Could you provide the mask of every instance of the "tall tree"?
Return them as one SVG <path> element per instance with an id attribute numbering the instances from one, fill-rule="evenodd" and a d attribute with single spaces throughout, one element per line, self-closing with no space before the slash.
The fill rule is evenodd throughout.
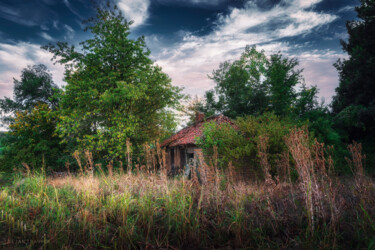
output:
<path id="1" fill-rule="evenodd" d="M 3 117 L 3 121 L 7 124 L 13 121 L 13 117 L 17 111 L 21 111 L 32 110 L 36 104 L 41 103 L 47 104 L 50 108 L 55 109 L 58 104 L 58 98 L 54 95 L 59 92 L 58 86 L 53 82 L 51 73 L 50 73 L 45 65 L 41 64 L 39 65 L 29 66 L 22 70 L 20 80 L 13 78 L 14 85 L 13 89 L 14 95 L 13 99 L 6 97 L 4 99 L 0 99 L 0 107 Z"/>
<path id="2" fill-rule="evenodd" d="M 165 119 L 171 116 L 170 108 L 175 107 L 182 96 L 178 87 L 172 86 L 170 78 L 149 58 L 150 52 L 147 48 L 143 37 L 133 40 L 129 38 L 132 21 L 128 22 L 117 8 L 108 5 L 103 9 L 97 8 L 97 16 L 87 21 L 86 31 L 90 31 L 93 37 L 80 43 L 81 48 L 78 52 L 74 46 L 59 42 L 55 45 L 50 44 L 43 48 L 53 53 L 56 60 L 66 66 L 65 77 L 67 84 L 65 91 L 61 98 L 60 107 L 61 121 L 58 126 L 59 133 L 65 141 L 73 142 L 80 149 L 88 149 L 98 154 L 112 158 L 122 157 L 126 151 L 126 141 L 129 137 L 134 144 L 139 144 L 161 136 L 165 130 L 171 129 L 170 119 Z"/>
<path id="3" fill-rule="evenodd" d="M 219 69 L 215 70 L 210 78 L 214 80 L 216 84 L 215 91 L 211 90 L 206 93 L 204 105 L 201 109 L 213 111 L 214 110 L 218 113 L 223 113 L 228 116 L 234 118 L 238 116 L 261 114 L 266 111 L 270 111 L 281 116 L 290 116 L 297 115 L 316 105 L 315 101 L 317 90 L 315 87 L 309 88 L 303 85 L 302 70 L 296 69 L 298 65 L 298 60 L 294 58 L 290 59 L 281 55 L 280 53 L 274 54 L 268 58 L 263 51 L 257 51 L 255 46 L 251 47 L 247 46 L 240 59 L 233 62 L 226 61 L 220 65 Z M 298 85 L 302 85 L 302 89 L 299 93 L 295 90 Z"/>
<path id="4" fill-rule="evenodd" d="M 6 97 L 0 101 L 0 105 L 3 116 L 3 125 L 9 125 L 8 130 L 3 139 L 4 149 L 2 153 L 3 155 L 1 164 L 5 166 L 5 170 L 10 170 L 15 166 L 19 166 L 23 162 L 35 167 L 50 167 L 55 169 L 62 165 L 57 164 L 63 155 L 64 145 L 60 145 L 60 141 L 55 131 L 58 118 L 56 111 L 58 105 L 59 99 L 58 95 L 61 91 L 55 83 L 53 83 L 52 76 L 44 65 L 35 65 L 23 69 L 20 80 L 14 79 L 14 96 L 13 100 Z"/>
<path id="5" fill-rule="evenodd" d="M 268 60 L 263 51 L 259 52 L 257 51 L 255 46 L 247 46 L 241 56 L 240 59 L 233 62 L 227 61 L 220 64 L 219 69 L 213 71 L 212 76 L 209 77 L 214 80 L 216 84 L 215 91 L 218 96 L 219 101 L 217 106 L 220 107 L 218 111 L 223 113 L 228 116 L 234 118 L 238 116 L 249 114 L 255 114 L 263 112 L 268 107 L 267 86 L 264 81 Z"/>
<path id="6" fill-rule="evenodd" d="M 360 139 L 371 132 L 375 132 L 375 69 L 375 0 L 361 0 L 361 5 L 355 8 L 359 19 L 347 22 L 346 26 L 349 36 L 348 42 L 341 40 L 342 47 L 349 55 L 348 59 L 338 60 L 335 66 L 339 73 L 340 84 L 336 89 L 336 94 L 333 99 L 332 106 L 332 110 L 336 115 L 337 125 L 350 132 L 350 139 Z"/>
<path id="7" fill-rule="evenodd" d="M 301 83 L 301 74 L 302 70 L 295 69 L 296 66 L 298 66 L 298 61 L 294 58 L 290 59 L 286 57 L 283 57 L 280 53 L 271 55 L 269 65 L 266 72 L 266 82 L 270 89 L 271 100 L 270 101 L 270 109 L 274 111 L 278 115 L 284 116 L 290 114 L 292 110 L 292 106 L 297 98 L 297 94 L 295 89 L 296 85 Z"/>

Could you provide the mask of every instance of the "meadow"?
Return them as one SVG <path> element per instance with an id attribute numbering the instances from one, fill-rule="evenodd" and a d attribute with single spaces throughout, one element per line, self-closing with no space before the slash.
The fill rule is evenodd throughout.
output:
<path id="1" fill-rule="evenodd" d="M 260 164 L 264 175 L 262 180 L 239 180 L 236 170 L 230 165 L 225 170 L 215 167 L 215 159 L 207 164 L 201 160 L 198 171 L 194 170 L 190 179 L 180 176 L 168 177 L 162 156 L 158 169 L 151 165 L 137 166 L 131 170 L 125 167 L 114 169 L 111 163 L 105 167 L 94 163 L 87 151 L 84 158 L 76 157 L 81 170 L 74 173 L 69 171 L 54 176 L 45 174 L 44 169 L 33 171 L 24 163 L 24 171 L 0 177 L 2 185 L 0 192 L 0 247 L 5 248 L 73 248 L 77 249 L 112 248 L 132 249 L 137 248 L 155 249 L 160 248 L 182 249 L 221 248 L 281 248 L 314 249 L 318 248 L 333 249 L 373 249 L 375 245 L 375 181 L 364 174 L 361 144 L 352 144 L 349 148 L 351 155 L 352 176 L 338 177 L 330 173 L 331 161 L 324 152 L 324 145 L 317 143 L 309 145 L 303 130 L 294 130 L 286 141 L 293 164 L 279 167 L 287 167 L 285 176 L 270 176 L 267 151 L 259 147 Z M 293 170 L 298 173 L 298 178 L 293 181 L 290 174 Z"/>

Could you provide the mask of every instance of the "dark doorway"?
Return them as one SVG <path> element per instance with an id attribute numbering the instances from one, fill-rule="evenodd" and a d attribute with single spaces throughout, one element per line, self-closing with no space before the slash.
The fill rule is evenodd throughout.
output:
<path id="1" fill-rule="evenodd" d="M 173 170 L 174 166 L 174 149 L 172 149 L 174 148 L 170 149 L 170 153 L 171 167 Z"/>
<path id="2" fill-rule="evenodd" d="M 184 168 L 184 167 L 186 164 L 186 151 L 185 149 L 181 149 L 180 151 L 180 155 L 181 163 L 180 161 L 181 166 L 179 167 L 183 168 Z"/>

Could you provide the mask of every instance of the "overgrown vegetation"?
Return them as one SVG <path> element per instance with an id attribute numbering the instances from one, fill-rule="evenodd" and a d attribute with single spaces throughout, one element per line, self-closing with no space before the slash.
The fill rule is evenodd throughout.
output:
<path id="1" fill-rule="evenodd" d="M 213 122 L 204 124 L 203 135 L 197 139 L 197 145 L 202 148 L 205 154 L 208 158 L 212 158 L 215 153 L 219 155 L 218 163 L 220 167 L 227 167 L 229 163 L 238 168 L 246 169 L 249 174 L 262 178 L 263 173 L 259 165 L 259 161 L 258 148 L 262 139 L 266 137 L 269 138 L 267 151 L 269 154 L 269 160 L 271 167 L 271 173 L 276 175 L 276 168 L 287 152 L 287 148 L 283 139 L 295 125 L 292 121 L 285 118 L 281 118 L 272 113 L 266 113 L 257 117 L 249 116 L 238 118 L 234 126 L 224 123 L 219 125 Z"/>
<path id="2" fill-rule="evenodd" d="M 222 113 L 232 118 L 233 124 L 205 123 L 202 136 L 195 139 L 202 152 L 196 153 L 190 178 L 168 176 L 166 153 L 158 143 L 175 131 L 177 124 L 174 110 L 180 110 L 181 89 L 173 86 L 168 76 L 150 60 L 144 37 L 129 39 L 131 22 L 126 21 L 116 7 L 98 8 L 96 17 L 85 22 L 93 37 L 81 43 L 78 50 L 66 43 L 50 44 L 42 48 L 53 53 L 55 61 L 65 65 L 66 88 L 58 89 L 45 65 L 30 66 L 22 71 L 20 80 L 14 80 L 14 97 L 0 100 L 3 126 L 8 125 L 8 132 L 0 134 L 0 172 L 0 202 L 0 246 L 8 248 L 28 247 L 35 248 L 223 248 L 333 248 L 375 248 L 375 183 L 371 176 L 374 172 L 375 154 L 373 70 L 374 66 L 374 0 L 361 0 L 361 6 L 356 8 L 360 20 L 347 22 L 349 41 L 342 43 L 350 58 L 335 63 L 341 80 L 331 107 L 317 101 L 318 88 L 305 86 L 297 60 L 278 53 L 268 56 L 254 46 L 247 46 L 238 60 L 223 62 L 210 76 L 216 84 L 215 89 L 208 91 L 203 100 L 196 100 L 186 108 L 192 123 L 197 111 L 207 116 Z"/>
<path id="3" fill-rule="evenodd" d="M 35 248 L 44 247 L 75 248 L 81 246 L 88 248 L 108 247 L 125 248 L 205 248 L 240 247 L 263 248 L 303 248 L 307 249 L 326 248 L 370 248 L 374 246 L 375 225 L 373 219 L 375 215 L 375 183 L 363 174 L 363 160 L 359 143 L 350 146 L 352 164 L 355 178 L 351 180 L 339 179 L 331 175 L 332 162 L 323 145 L 317 142 L 311 145 L 306 130 L 292 129 L 290 134 L 284 138 L 299 176 L 296 182 L 290 182 L 291 165 L 287 164 L 283 174 L 279 173 L 279 178 L 272 178 L 269 171 L 267 138 L 263 138 L 263 145 L 257 149 L 261 158 L 260 164 L 265 176 L 265 182 L 238 182 L 235 170 L 230 166 L 224 171 L 213 165 L 202 164 L 197 177 L 195 170 L 191 179 L 178 178 L 168 179 L 162 155 L 156 157 L 161 163 L 161 171 L 155 172 L 152 164 L 140 167 L 133 171 L 121 168 L 114 170 L 111 164 L 107 166 L 109 174 L 105 174 L 100 165 L 96 165 L 97 173 L 93 176 L 89 166 L 94 164 L 90 154 L 86 154 L 86 166 L 84 172 L 77 176 L 68 174 L 62 177 L 46 177 L 43 172 L 33 173 L 26 168 L 23 175 L 18 175 L 10 186 L 2 189 L 0 195 L 0 216 L 1 244 L 5 247 L 19 247 L 26 246 Z"/>

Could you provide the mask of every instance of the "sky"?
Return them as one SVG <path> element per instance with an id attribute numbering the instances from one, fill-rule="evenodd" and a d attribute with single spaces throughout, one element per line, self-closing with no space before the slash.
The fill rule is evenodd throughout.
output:
<path id="1" fill-rule="evenodd" d="M 112 0 L 119 8 L 128 20 L 133 20 L 131 37 L 135 38 L 144 35 L 153 60 L 170 76 L 173 85 L 183 87 L 185 94 L 202 97 L 207 90 L 214 88 L 215 84 L 208 76 L 226 60 L 237 60 L 247 45 L 256 45 L 258 49 L 262 49 L 269 55 L 279 52 L 286 56 L 297 58 L 303 71 L 305 82 L 308 86 L 315 85 L 320 89 L 319 97 L 324 99 L 326 104 L 330 102 L 338 83 L 338 74 L 333 65 L 339 58 L 345 58 L 346 54 L 341 50 L 340 39 L 347 39 L 345 23 L 356 18 L 354 7 L 360 4 L 358 0 Z M 90 33 L 84 32 L 83 21 L 95 15 L 95 10 L 90 0 L 0 0 L 0 98 L 13 96 L 13 78 L 19 79 L 22 69 L 30 65 L 45 64 L 52 74 L 55 82 L 60 86 L 64 85 L 63 77 L 64 67 L 51 61 L 52 55 L 39 48 L 43 45 L 63 41 L 76 45 L 90 37 Z"/>

